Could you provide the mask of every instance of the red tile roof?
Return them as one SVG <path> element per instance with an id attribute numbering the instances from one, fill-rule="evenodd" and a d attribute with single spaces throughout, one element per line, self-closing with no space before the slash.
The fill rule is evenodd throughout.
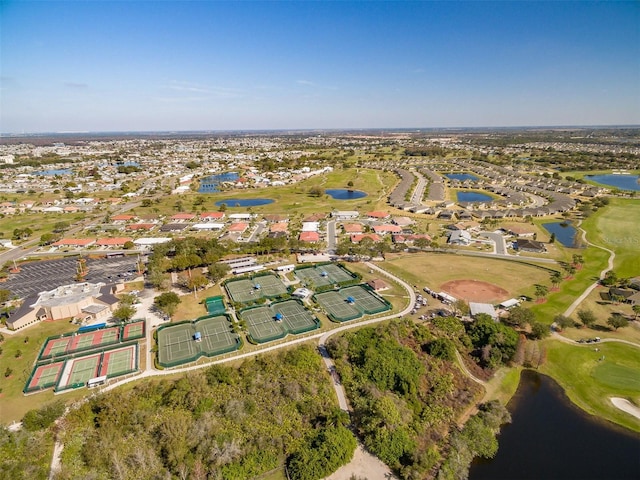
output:
<path id="1" fill-rule="evenodd" d="M 236 222 L 238 223 L 233 223 L 229 226 L 228 231 L 231 232 L 243 232 L 249 227 L 249 223 L 240 222 Z"/>
<path id="2" fill-rule="evenodd" d="M 387 218 L 391 215 L 389 213 L 380 211 L 374 211 L 370 212 L 367 212 L 366 215 L 371 218 L 375 218 L 382 219 Z"/>
<path id="3" fill-rule="evenodd" d="M 100 246 L 108 246 L 123 245 L 128 242 L 133 241 L 133 239 L 129 237 L 115 237 L 113 238 L 101 238 L 97 239 L 96 244 Z"/>
<path id="4" fill-rule="evenodd" d="M 372 241 L 377 242 L 381 241 L 381 239 L 379 235 L 375 234 L 352 234 L 350 238 L 352 243 L 358 243 L 364 239 L 365 238 L 370 238 Z"/>
<path id="5" fill-rule="evenodd" d="M 345 233 L 361 233 L 363 230 L 363 226 L 360 224 L 356 223 L 352 223 L 350 224 L 344 224 L 343 227 Z"/>
<path id="6" fill-rule="evenodd" d="M 77 239 L 69 238 L 65 238 L 53 243 L 53 246 L 88 246 L 93 244 L 97 241 L 95 238 Z"/>
<path id="7" fill-rule="evenodd" d="M 313 231 L 309 231 L 307 232 L 301 232 L 299 236 L 299 240 L 303 242 L 318 242 L 320 239 L 318 232 Z"/>

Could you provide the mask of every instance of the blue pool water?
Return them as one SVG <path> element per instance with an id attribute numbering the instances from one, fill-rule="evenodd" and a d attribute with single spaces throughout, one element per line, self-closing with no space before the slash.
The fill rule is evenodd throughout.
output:
<path id="1" fill-rule="evenodd" d="M 198 190 L 199 193 L 214 193 L 219 192 L 218 187 L 220 183 L 230 181 L 228 182 L 233 182 L 239 180 L 239 175 L 235 172 L 229 172 L 227 173 L 219 174 L 206 177 L 200 180 L 200 186 Z"/>
<path id="2" fill-rule="evenodd" d="M 452 180 L 456 180 L 463 181 L 468 180 L 475 181 L 479 179 L 476 175 L 471 174 L 467 173 L 453 173 L 449 174 L 445 174 L 446 177 Z"/>
<path id="3" fill-rule="evenodd" d="M 72 169 L 49 169 L 51 170 L 47 170 L 36 172 L 35 171 L 35 175 L 47 176 L 62 175 L 68 175 L 72 173 Z"/>
<path id="4" fill-rule="evenodd" d="M 549 232 L 555 234 L 556 240 L 566 247 L 574 247 L 575 241 L 576 230 L 570 223 L 559 221 L 555 222 L 543 223 L 542 226 Z"/>
<path id="5" fill-rule="evenodd" d="M 615 187 L 624 190 L 640 191 L 639 175 L 623 175 L 606 174 L 602 175 L 588 175 L 586 178 L 595 182 L 609 186 Z"/>
<path id="6" fill-rule="evenodd" d="M 334 199 L 339 200 L 350 200 L 362 198 L 367 196 L 367 193 L 360 191 L 344 189 L 328 189 L 324 192 L 330 196 Z"/>
<path id="7" fill-rule="evenodd" d="M 460 191 L 456 193 L 458 202 L 490 202 L 494 199 L 489 195 L 477 192 L 464 192 Z"/>
<path id="8" fill-rule="evenodd" d="M 229 207 L 251 207 L 265 205 L 275 202 L 271 199 L 258 198 L 252 199 L 241 198 L 237 199 L 233 198 L 234 199 L 228 199 L 222 200 L 215 202 L 215 205 L 218 206 L 225 204 Z"/>

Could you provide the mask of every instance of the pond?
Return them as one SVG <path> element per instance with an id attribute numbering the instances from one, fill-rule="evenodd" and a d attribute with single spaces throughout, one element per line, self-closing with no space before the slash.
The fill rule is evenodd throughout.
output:
<path id="1" fill-rule="evenodd" d="M 483 193 L 470 191 L 458 191 L 456 194 L 458 202 L 491 202 L 495 199 L 489 195 Z"/>
<path id="2" fill-rule="evenodd" d="M 51 169 L 47 170 L 41 171 L 33 173 L 36 175 L 45 176 L 65 175 L 69 175 L 72 174 L 72 170 L 70 169 Z"/>
<path id="3" fill-rule="evenodd" d="M 564 246 L 572 248 L 575 248 L 575 242 L 576 230 L 570 222 L 562 221 L 543 223 L 542 226 L 549 232 L 555 234 L 556 240 L 560 242 Z"/>
<path id="4" fill-rule="evenodd" d="M 570 402 L 558 384 L 551 378 L 530 370 L 524 370 L 518 389 L 508 406 L 513 422 L 503 427 L 498 438 L 499 448 L 496 456 L 490 460 L 477 460 L 471 465 L 469 480 L 502 479 L 561 479 L 565 480 L 602 479 L 640 479 L 640 466 L 638 454 L 640 450 L 640 437 L 632 432 L 582 412 Z"/>
<path id="5" fill-rule="evenodd" d="M 450 174 L 445 174 L 446 177 L 452 180 L 464 181 L 467 180 L 476 181 L 480 178 L 475 175 L 467 173 L 448 173 Z"/>
<path id="6" fill-rule="evenodd" d="M 199 193 L 213 193 L 220 192 L 218 188 L 221 182 L 233 182 L 237 181 L 241 177 L 235 172 L 229 172 L 210 176 L 200 179 L 200 186 L 198 190 Z"/>
<path id="7" fill-rule="evenodd" d="M 225 203 L 228 208 L 235 207 L 249 207 L 260 206 L 270 204 L 274 202 L 274 199 L 256 198 L 249 199 L 245 198 L 232 198 L 215 202 L 215 206 L 219 206 Z"/>
<path id="8" fill-rule="evenodd" d="M 586 178 L 594 182 L 624 190 L 640 191 L 639 175 L 621 174 L 605 174 L 601 175 L 587 175 Z"/>
<path id="9" fill-rule="evenodd" d="M 330 196 L 334 199 L 339 200 L 352 200 L 362 198 L 367 196 L 367 193 L 360 191 L 356 190 L 342 189 L 328 189 L 324 192 Z"/>

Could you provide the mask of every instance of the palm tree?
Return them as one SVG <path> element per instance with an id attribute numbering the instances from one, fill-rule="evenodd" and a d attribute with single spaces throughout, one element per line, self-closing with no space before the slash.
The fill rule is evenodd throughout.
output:
<path id="1" fill-rule="evenodd" d="M 633 305 L 632 309 L 635 314 L 634 319 L 638 319 L 637 318 L 640 313 L 640 304 L 636 304 L 638 305 Z"/>
<path id="2" fill-rule="evenodd" d="M 553 286 L 553 288 L 557 288 L 558 286 L 562 281 L 562 276 L 561 272 L 557 271 L 554 270 L 551 274 L 550 276 L 550 280 Z"/>

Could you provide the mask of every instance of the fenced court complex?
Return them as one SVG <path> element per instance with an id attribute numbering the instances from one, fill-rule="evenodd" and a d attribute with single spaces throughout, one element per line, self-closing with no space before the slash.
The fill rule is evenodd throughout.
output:
<path id="1" fill-rule="evenodd" d="M 343 322 L 359 318 L 365 314 L 371 315 L 383 312 L 391 309 L 391 304 L 378 295 L 369 287 L 365 285 L 356 285 L 341 289 L 337 291 L 330 291 L 316 294 L 313 299 L 326 311 L 328 316 L 332 321 Z"/>
<path id="2" fill-rule="evenodd" d="M 125 345 L 97 351 L 76 357 L 72 357 L 46 364 L 37 364 L 23 391 L 25 394 L 37 392 L 53 387 L 56 392 L 77 388 L 85 386 L 90 379 L 100 376 L 111 378 L 138 371 L 138 346 L 136 342 Z"/>
<path id="3" fill-rule="evenodd" d="M 288 290 L 284 283 L 276 276 L 272 274 L 267 274 L 243 279 L 233 280 L 226 282 L 224 286 L 229 296 L 233 302 L 242 303 L 251 303 L 263 298 L 273 299 L 287 294 Z"/>
<path id="4" fill-rule="evenodd" d="M 85 386 L 88 380 L 98 376 L 112 378 L 138 371 L 138 346 L 135 340 L 145 336 L 145 321 L 135 321 L 120 327 L 101 327 L 94 330 L 73 332 L 58 336 L 48 338 L 41 349 L 32 373 L 23 390 L 24 394 L 37 392 L 53 387 L 56 392 Z"/>
<path id="5" fill-rule="evenodd" d="M 159 327 L 157 331 L 158 355 L 158 364 L 163 367 L 171 367 L 194 361 L 203 356 L 211 357 L 237 350 L 243 345 L 238 335 L 233 332 L 229 318 L 225 315 L 202 317 L 193 322 L 189 321 Z"/>
<path id="6" fill-rule="evenodd" d="M 246 309 L 240 312 L 240 318 L 247 322 L 248 336 L 251 341 L 255 343 L 263 343 L 279 339 L 284 337 L 288 334 L 299 334 L 314 330 L 320 327 L 320 322 L 309 311 L 305 309 L 301 302 L 297 300 L 286 300 L 288 301 L 274 303 L 269 306 L 263 306 Z"/>
<path id="7" fill-rule="evenodd" d="M 143 321 L 135 322 L 127 324 L 122 328 L 121 337 L 121 341 L 128 341 L 145 337 L 145 322 Z"/>
<path id="8" fill-rule="evenodd" d="M 77 352 L 95 349 L 114 344 L 120 342 L 120 327 L 109 327 L 85 333 L 71 333 L 55 337 L 49 337 L 42 348 L 39 359 L 47 359 L 69 355 Z"/>
<path id="9" fill-rule="evenodd" d="M 359 276 L 351 272 L 341 265 L 332 263 L 326 263 L 313 266 L 307 266 L 295 269 L 294 273 L 297 278 L 310 289 L 315 290 L 326 288 L 335 285 L 342 286 L 359 281 Z"/>

